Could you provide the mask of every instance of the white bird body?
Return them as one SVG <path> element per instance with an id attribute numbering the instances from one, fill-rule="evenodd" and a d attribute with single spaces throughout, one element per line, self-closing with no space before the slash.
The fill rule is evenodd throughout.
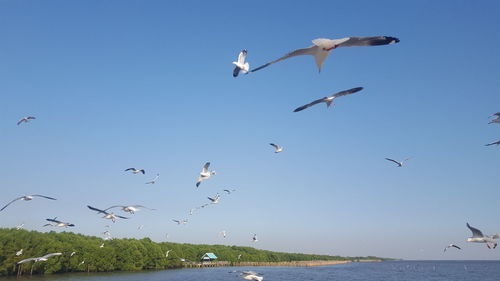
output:
<path id="1" fill-rule="evenodd" d="M 114 205 L 116 206 L 112 206 L 104 210 L 105 211 L 107 211 L 113 208 L 120 208 L 123 210 L 121 211 L 127 212 L 131 214 L 134 214 L 142 208 L 150 210 L 155 210 L 157 209 L 152 209 L 144 206 L 142 205 L 127 205 L 129 206 L 123 205 Z"/>
<path id="2" fill-rule="evenodd" d="M 70 254 L 70 258 L 71 257 L 77 253 L 74 251 Z"/>
<path id="3" fill-rule="evenodd" d="M 103 243 L 98 247 L 103 248 L 104 247 L 104 243 Z"/>
<path id="4" fill-rule="evenodd" d="M 23 251 L 23 249 L 20 249 L 20 250 L 16 252 L 16 256 L 18 256 L 22 255 Z"/>
<path id="5" fill-rule="evenodd" d="M 493 249 L 497 247 L 497 244 L 496 239 L 500 238 L 500 234 L 497 234 L 489 236 L 485 236 L 479 229 L 472 227 L 467 223 L 466 225 L 471 231 L 473 235 L 469 238 L 467 238 L 466 242 L 481 243 L 486 243 L 486 246 L 491 249 L 492 248 L 494 248 Z M 493 244 L 491 248 L 490 244 Z"/>
<path id="6" fill-rule="evenodd" d="M 253 234 L 252 242 L 258 242 L 257 234 Z"/>
<path id="7" fill-rule="evenodd" d="M 214 198 L 208 197 L 207 197 L 211 202 L 211 204 L 218 204 L 219 202 L 220 196 L 218 193 Z"/>
<path id="8" fill-rule="evenodd" d="M 23 229 L 24 225 L 24 223 L 21 224 L 16 226 L 16 230 L 20 230 Z"/>
<path id="9" fill-rule="evenodd" d="M 168 250 L 166 253 L 165 257 L 168 257 L 169 256 L 169 252 L 173 251 L 172 250 Z"/>
<path id="10" fill-rule="evenodd" d="M 222 238 L 226 238 L 227 234 L 228 233 L 224 230 L 219 233 L 224 237 Z"/>
<path id="11" fill-rule="evenodd" d="M 214 171 L 209 171 L 208 169 L 210 165 L 210 162 L 207 162 L 203 167 L 198 178 L 196 183 L 196 187 L 200 187 L 199 186 L 201 183 L 203 181 L 210 178 L 211 176 L 216 174 L 216 172 Z"/>
<path id="12" fill-rule="evenodd" d="M 251 271 L 244 271 L 242 272 L 241 273 L 241 277 L 246 280 L 262 281 L 263 279 L 263 277 L 262 276 L 258 276 L 258 273 Z"/>
<path id="13" fill-rule="evenodd" d="M 236 77 L 241 73 L 247 74 L 249 71 L 249 67 L 250 69 L 249 63 L 245 61 L 247 54 L 247 50 L 242 50 L 239 54 L 237 62 L 231 62 L 236 66 L 235 69 L 233 71 L 233 77 Z"/>
<path id="14" fill-rule="evenodd" d="M 313 45 L 309 47 L 295 50 L 277 59 L 254 69 L 250 72 L 254 72 L 270 65 L 287 59 L 293 57 L 303 55 L 310 55 L 314 57 L 319 72 L 320 72 L 323 64 L 330 52 L 338 47 L 367 46 L 372 46 L 394 44 L 399 42 L 398 38 L 386 36 L 375 36 L 371 37 L 349 37 L 337 39 L 330 39 L 320 38 L 312 40 Z"/>

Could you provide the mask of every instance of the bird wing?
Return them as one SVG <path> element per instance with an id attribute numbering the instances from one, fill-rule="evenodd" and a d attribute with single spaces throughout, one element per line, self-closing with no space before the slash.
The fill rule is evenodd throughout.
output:
<path id="1" fill-rule="evenodd" d="M 37 118 L 33 116 L 28 116 L 27 119 L 32 120 Z"/>
<path id="2" fill-rule="evenodd" d="M 200 178 L 199 176 L 196 183 L 196 187 L 200 187 L 199 186 L 203 180 L 203 179 L 200 175 Z"/>
<path id="3" fill-rule="evenodd" d="M 270 143 L 271 147 L 272 146 L 276 149 L 278 149 L 278 145 L 274 144 L 275 143 Z"/>
<path id="4" fill-rule="evenodd" d="M 40 197 L 52 200 L 57 200 L 57 199 L 50 197 L 42 195 L 34 194 L 35 195 L 31 195 L 29 196 Z"/>
<path id="5" fill-rule="evenodd" d="M 339 92 L 333 95 L 332 96 L 336 98 L 339 97 L 352 94 L 362 90 L 364 88 L 362 87 L 358 87 L 354 88 L 347 90 Z"/>
<path id="6" fill-rule="evenodd" d="M 122 208 L 124 208 L 128 206 L 120 205 L 115 205 L 113 206 L 112 206 L 101 211 L 107 212 L 105 211 L 107 211 L 114 208 L 119 208 L 117 207 Z M 89 207 L 90 209 L 90 206 Z"/>
<path id="7" fill-rule="evenodd" d="M 398 38 L 387 36 L 374 36 L 370 37 L 349 37 L 343 42 L 337 45 L 339 47 L 365 46 L 372 46 L 385 45 L 398 43 L 400 41 Z"/>
<path id="8" fill-rule="evenodd" d="M 128 219 L 130 218 L 122 216 L 116 215 L 115 216 L 122 219 Z"/>
<path id="9" fill-rule="evenodd" d="M 227 189 L 222 190 L 226 192 L 229 194 L 231 193 L 231 191 Z"/>
<path id="10" fill-rule="evenodd" d="M 35 258 L 26 258 L 28 259 L 24 259 L 16 263 L 19 264 L 20 264 L 31 261 L 37 259 Z"/>
<path id="11" fill-rule="evenodd" d="M 19 125 L 27 120 L 24 118 L 23 118 L 21 119 L 17 122 L 17 125 Z"/>
<path id="12" fill-rule="evenodd" d="M 233 71 L 233 77 L 237 77 L 238 76 L 241 69 L 237 66 L 236 66 Z"/>
<path id="13" fill-rule="evenodd" d="M 137 170 L 134 168 L 129 168 L 125 169 L 125 171 L 133 170 Z"/>
<path id="14" fill-rule="evenodd" d="M 49 253 L 51 254 L 47 254 L 39 258 L 45 259 L 53 256 L 58 256 L 63 254 L 61 253 Z"/>
<path id="15" fill-rule="evenodd" d="M 321 102 L 325 102 L 325 99 L 328 97 L 324 97 L 319 99 L 318 99 L 312 102 L 299 107 L 294 110 L 293 112 L 298 112 L 315 105 L 321 103 Z"/>
<path id="16" fill-rule="evenodd" d="M 97 208 L 93 207 L 89 205 L 87 205 L 88 208 L 94 211 L 97 211 L 98 213 L 109 214 L 109 213 L 104 210 L 101 210 Z"/>
<path id="17" fill-rule="evenodd" d="M 210 167 L 210 162 L 206 162 L 208 163 L 205 163 L 202 169 L 203 174 L 204 173 L 207 173 L 208 171 L 209 165 Z"/>
<path id="18" fill-rule="evenodd" d="M 238 63 L 242 65 L 246 62 L 245 61 L 247 54 L 247 50 L 242 50 L 239 55 L 238 58 Z"/>
<path id="19" fill-rule="evenodd" d="M 489 143 L 484 146 L 498 145 L 500 144 L 500 141 L 494 141 L 496 142 Z"/>
<path id="20" fill-rule="evenodd" d="M 462 249 L 458 246 L 453 244 L 452 246 L 451 244 L 451 246 L 456 248 L 460 250 Z"/>
<path id="21" fill-rule="evenodd" d="M 388 158 L 384 158 L 387 160 L 395 163 L 398 165 L 399 165 L 401 164 L 397 161 L 393 159 Z"/>
<path id="22" fill-rule="evenodd" d="M 156 209 L 145 207 L 147 206 L 139 205 L 133 205 L 132 207 L 138 208 L 142 208 L 150 210 L 156 210 Z"/>
<path id="23" fill-rule="evenodd" d="M 20 196 L 22 197 L 19 197 L 11 201 L 3 207 L 0 209 L 1 212 L 3 210 L 10 205 L 12 203 L 23 198 L 24 198 L 24 196 Z"/>
<path id="24" fill-rule="evenodd" d="M 61 223 L 61 221 L 57 220 L 57 218 L 52 219 L 48 218 L 50 219 L 45 219 L 48 221 L 57 223 Z"/>
<path id="25" fill-rule="evenodd" d="M 467 223 L 466 222 L 466 226 L 471 230 L 473 235 L 472 237 L 484 237 L 484 236 L 481 231 L 476 228 L 472 227 Z"/>
<path id="26" fill-rule="evenodd" d="M 254 72 L 264 68 L 270 65 L 281 61 L 292 57 L 303 55 L 314 55 L 317 51 L 319 47 L 315 45 L 309 47 L 301 49 L 298 49 L 288 53 L 285 55 L 277 59 L 267 63 L 263 65 L 251 70 L 250 72 Z"/>
<path id="27" fill-rule="evenodd" d="M 496 239 L 500 238 L 500 234 L 496 234 L 491 236 L 492 239 Z"/>

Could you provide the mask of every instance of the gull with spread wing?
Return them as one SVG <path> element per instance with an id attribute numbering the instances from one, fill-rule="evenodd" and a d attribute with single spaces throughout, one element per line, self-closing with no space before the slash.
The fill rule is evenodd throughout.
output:
<path id="1" fill-rule="evenodd" d="M 500 238 L 500 234 L 497 234 L 489 236 L 485 236 L 479 229 L 472 227 L 467 223 L 466 226 L 470 229 L 472 233 L 472 237 L 466 239 L 468 240 L 465 241 L 469 242 L 482 243 L 486 243 L 486 246 L 491 249 L 492 248 L 494 248 L 493 249 L 497 247 L 497 243 L 495 240 L 499 238 Z M 490 244 L 493 244 L 491 248 Z"/>
<path id="2" fill-rule="evenodd" d="M 368 46 L 373 46 L 393 44 L 400 42 L 398 38 L 387 36 L 373 36 L 371 37 L 349 37 L 337 39 L 330 39 L 320 38 L 312 40 L 313 45 L 309 47 L 295 50 L 277 59 L 251 70 L 250 72 L 254 72 L 273 64 L 287 59 L 293 57 L 303 55 L 310 55 L 314 57 L 319 72 L 320 72 L 323 64 L 331 51 L 339 47 Z"/>
<path id="3" fill-rule="evenodd" d="M 323 102 L 326 104 L 327 108 L 334 104 L 333 102 L 335 98 L 352 94 L 362 90 L 364 88 L 362 87 L 357 87 L 355 88 L 354 88 L 336 93 L 330 96 L 324 97 L 316 100 L 312 102 L 299 107 L 294 110 L 294 112 L 298 112 L 308 108 L 315 105 Z"/>
<path id="4" fill-rule="evenodd" d="M 199 186 L 201 183 L 203 181 L 210 178 L 211 176 L 216 174 L 216 172 L 214 171 L 209 171 L 208 169 L 210 165 L 210 162 L 206 162 L 208 163 L 205 163 L 202 169 L 196 183 L 196 187 L 200 187 Z"/>
<path id="5" fill-rule="evenodd" d="M 247 50 L 242 50 L 239 54 L 237 62 L 232 62 L 235 66 L 234 70 L 233 71 L 233 77 L 236 77 L 241 73 L 247 74 L 249 70 L 249 63 L 245 61 L 247 54 Z"/>
<path id="6" fill-rule="evenodd" d="M 36 194 L 32 194 L 34 195 L 27 195 L 19 197 L 11 201 L 3 207 L 0 210 L 1 211 L 8 207 L 9 205 L 18 200 L 26 201 L 30 201 L 34 199 L 34 197 L 39 197 L 48 199 L 53 200 L 57 200 L 54 198 L 42 195 Z"/>

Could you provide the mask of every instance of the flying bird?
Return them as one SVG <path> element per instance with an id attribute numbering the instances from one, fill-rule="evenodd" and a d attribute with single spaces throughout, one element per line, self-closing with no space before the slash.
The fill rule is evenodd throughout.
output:
<path id="1" fill-rule="evenodd" d="M 211 204 L 218 204 L 219 202 L 220 196 L 218 193 L 214 198 L 208 197 L 207 197 L 211 202 Z"/>
<path id="2" fill-rule="evenodd" d="M 275 153 L 278 153 L 283 151 L 283 147 L 273 143 L 271 143 L 269 144 L 275 148 Z"/>
<path id="3" fill-rule="evenodd" d="M 500 145 L 500 140 L 498 141 L 492 142 L 485 145 L 485 146 Z"/>
<path id="4" fill-rule="evenodd" d="M 196 187 L 200 187 L 199 186 L 201 183 L 203 181 L 209 178 L 211 178 L 209 177 L 216 174 L 216 172 L 214 171 L 209 171 L 208 169 L 210 165 L 210 162 L 207 162 L 203 167 L 201 173 L 200 171 L 200 175 L 198 178 L 196 183 Z"/>
<path id="5" fill-rule="evenodd" d="M 299 107 L 294 110 L 294 112 L 298 112 L 308 108 L 315 105 L 323 102 L 326 104 L 327 108 L 334 104 L 333 102 L 335 98 L 352 94 L 362 90 L 364 88 L 362 87 L 357 87 L 355 88 L 354 88 L 336 93 L 330 96 L 324 97 L 316 100 L 312 102 Z"/>
<path id="6" fill-rule="evenodd" d="M 498 243 L 494 240 L 500 238 L 500 234 L 497 234 L 489 236 L 485 236 L 479 229 L 472 227 L 467 223 L 466 226 L 470 229 L 472 233 L 472 237 L 466 239 L 468 240 L 465 241 L 469 242 L 482 243 L 486 243 L 486 246 L 491 249 L 492 248 L 496 248 L 497 244 Z M 490 247 L 490 242 L 494 246 Z"/>
<path id="7" fill-rule="evenodd" d="M 71 223 L 66 222 L 58 221 L 56 216 L 54 219 L 45 219 L 48 221 L 53 223 L 54 224 L 50 224 L 50 223 L 43 226 L 65 227 L 74 227 L 75 225 Z"/>
<path id="8" fill-rule="evenodd" d="M 156 182 L 159 178 L 159 174 L 158 173 L 154 179 L 150 181 L 145 183 L 146 184 L 155 184 Z"/>
<path id="9" fill-rule="evenodd" d="M 6 205 L 0 209 L 0 211 L 1 211 L 8 207 L 9 205 L 18 200 L 26 201 L 30 201 L 31 200 L 35 198 L 33 197 L 39 197 L 48 199 L 53 200 L 57 200 L 54 198 L 42 195 L 35 194 L 33 195 L 27 195 L 19 197 L 11 201 Z"/>
<path id="10" fill-rule="evenodd" d="M 49 253 L 51 254 L 47 254 L 41 257 L 34 257 L 22 260 L 16 263 L 18 264 L 27 263 L 25 262 L 34 261 L 35 263 L 38 262 L 43 261 L 47 261 L 49 257 L 62 255 L 62 253 Z"/>
<path id="11" fill-rule="evenodd" d="M 496 116 L 496 118 L 491 120 L 490 121 L 488 124 L 496 123 L 500 123 L 500 112 L 498 112 L 490 116 L 490 118 Z"/>
<path id="12" fill-rule="evenodd" d="M 173 250 L 168 250 L 165 255 L 165 256 L 167 259 L 169 255 L 169 251 L 170 252 Z"/>
<path id="13" fill-rule="evenodd" d="M 220 234 L 224 237 L 222 238 L 226 238 L 227 234 L 225 230 L 221 231 Z"/>
<path id="14" fill-rule="evenodd" d="M 37 118 L 32 116 L 26 116 L 28 117 L 24 117 L 20 119 L 17 123 L 17 125 L 19 125 L 23 123 L 27 123 L 31 120 L 33 120 Z"/>
<path id="15" fill-rule="evenodd" d="M 303 55 L 309 55 L 314 56 L 319 73 L 321 71 L 322 65 L 328 56 L 331 50 L 341 47 L 364 46 L 372 46 L 394 44 L 400 41 L 398 38 L 386 36 L 375 36 L 371 37 L 349 37 L 337 39 L 330 39 L 320 38 L 312 40 L 313 45 L 309 47 L 295 50 L 273 61 L 269 62 L 250 71 L 250 72 L 254 72 L 273 64 L 287 59 L 293 57 Z"/>
<path id="16" fill-rule="evenodd" d="M 141 225 L 136 229 L 141 230 L 142 230 L 144 226 L 145 225 Z"/>
<path id="17" fill-rule="evenodd" d="M 397 167 L 402 167 L 404 163 L 405 162 L 410 159 L 412 158 L 407 158 L 404 160 L 400 162 L 393 159 L 388 158 L 384 158 L 387 160 L 395 163 L 399 166 Z"/>
<path id="18" fill-rule="evenodd" d="M 145 170 L 144 169 L 128 168 L 124 170 L 127 171 L 132 171 L 133 174 L 136 174 L 140 173 L 145 174 Z"/>
<path id="19" fill-rule="evenodd" d="M 458 246 L 454 244 L 450 244 L 444 248 L 444 251 L 445 253 L 448 248 L 452 248 L 453 247 L 459 249 L 460 250 L 462 249 Z"/>
<path id="20" fill-rule="evenodd" d="M 175 222 L 179 225 L 183 224 L 187 224 L 188 220 L 187 219 L 181 220 L 177 220 L 173 219 L 171 220 Z"/>
<path id="21" fill-rule="evenodd" d="M 71 257 L 77 253 L 74 251 L 70 254 L 70 258 Z"/>
<path id="22" fill-rule="evenodd" d="M 25 224 L 23 223 L 19 225 L 18 224 L 15 228 L 17 229 L 15 230 L 19 230 L 23 229 Z"/>
<path id="23" fill-rule="evenodd" d="M 114 224 L 116 220 L 118 219 L 116 218 L 128 219 L 130 218 L 121 216 L 117 215 L 112 214 L 114 213 L 109 213 L 105 210 L 103 210 L 87 205 L 87 206 L 90 210 L 97 211 L 99 215 L 99 213 L 105 214 L 104 215 L 102 218 L 113 220 L 112 221 Z"/>
<path id="24" fill-rule="evenodd" d="M 231 190 L 227 189 L 222 190 L 228 194 L 228 195 L 237 190 L 233 189 Z"/>
<path id="25" fill-rule="evenodd" d="M 233 77 L 236 77 L 241 73 L 247 74 L 249 71 L 249 63 L 245 61 L 247 54 L 247 50 L 242 50 L 239 54 L 237 62 L 232 62 L 235 66 L 234 70 L 233 71 Z"/>
<path id="26" fill-rule="evenodd" d="M 150 210 L 157 210 L 155 209 L 147 208 L 147 207 L 140 205 L 132 205 L 128 206 L 122 205 L 114 205 L 116 206 L 112 206 L 104 210 L 105 211 L 107 211 L 113 208 L 120 208 L 125 212 L 129 212 L 127 213 L 133 214 L 138 211 L 142 208 Z"/>
<path id="27" fill-rule="evenodd" d="M 258 242 L 257 236 L 258 235 L 254 233 L 253 235 L 252 242 Z"/>
<path id="28" fill-rule="evenodd" d="M 20 250 L 16 252 L 16 256 L 19 256 L 23 254 L 23 249 L 20 249 Z"/>
<path id="29" fill-rule="evenodd" d="M 99 247 L 99 248 L 103 248 L 105 244 L 103 242 Z"/>

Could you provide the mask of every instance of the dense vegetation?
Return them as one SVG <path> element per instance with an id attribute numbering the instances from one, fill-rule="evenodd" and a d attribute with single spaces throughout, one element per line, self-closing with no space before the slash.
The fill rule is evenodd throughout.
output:
<path id="1" fill-rule="evenodd" d="M 148 269 L 161 269 L 183 267 L 182 259 L 189 261 L 199 261 L 202 255 L 208 252 L 213 252 L 218 256 L 218 260 L 234 262 L 238 261 L 238 256 L 241 255 L 240 261 L 272 262 L 285 261 L 332 260 L 344 260 L 348 258 L 335 256 L 272 252 L 248 247 L 213 245 L 203 245 L 183 244 L 166 242 L 156 243 L 147 238 L 141 239 L 116 239 L 105 241 L 98 237 L 86 236 L 69 232 L 58 233 L 54 232 L 43 233 L 32 231 L 9 229 L 0 229 L 0 276 L 15 275 L 19 269 L 25 274 L 33 270 L 33 274 L 88 271 L 92 272 L 105 271 L 134 271 Z M 18 261 L 32 257 L 39 257 L 52 252 L 60 252 L 64 255 L 52 257 L 44 262 L 29 262 L 20 267 L 15 265 Z M 16 252 L 23 248 L 23 254 L 16 257 Z M 168 256 L 164 253 L 171 250 Z M 103 242 L 105 247 L 100 247 Z M 71 252 L 76 252 L 72 257 Z"/>

